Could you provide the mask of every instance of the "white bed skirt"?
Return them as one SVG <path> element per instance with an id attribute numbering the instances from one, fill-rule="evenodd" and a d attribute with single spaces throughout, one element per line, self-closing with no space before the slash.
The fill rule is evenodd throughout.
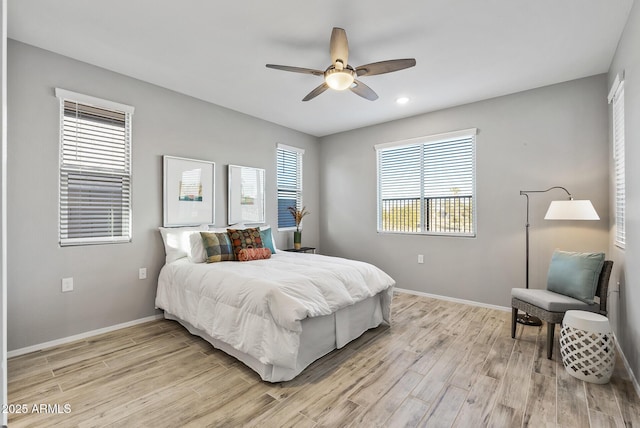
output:
<path id="1" fill-rule="evenodd" d="M 210 343 L 216 348 L 238 359 L 260 375 L 263 381 L 276 382 L 291 380 L 313 362 L 335 349 L 341 348 L 370 329 L 378 326 L 384 322 L 383 317 L 382 305 L 387 299 L 381 294 L 386 294 L 387 290 L 326 316 L 302 319 L 302 331 L 300 339 L 300 346 L 295 369 L 265 364 L 253 357 L 236 349 L 224 342 L 213 338 L 203 331 L 165 311 L 164 315 L 166 319 L 178 321 L 192 334 L 201 337 Z"/>

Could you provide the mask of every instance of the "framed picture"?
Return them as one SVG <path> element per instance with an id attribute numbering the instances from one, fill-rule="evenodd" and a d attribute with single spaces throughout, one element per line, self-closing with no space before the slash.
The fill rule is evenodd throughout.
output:
<path id="1" fill-rule="evenodd" d="M 208 224 L 214 224 L 215 201 L 214 196 L 215 162 L 197 160 L 164 155 L 163 160 L 163 227 Z"/>
<path id="2" fill-rule="evenodd" d="M 233 165 L 229 165 L 228 168 L 228 223 L 232 225 L 239 222 L 252 223 L 265 223 L 265 170 L 263 169 Z"/>

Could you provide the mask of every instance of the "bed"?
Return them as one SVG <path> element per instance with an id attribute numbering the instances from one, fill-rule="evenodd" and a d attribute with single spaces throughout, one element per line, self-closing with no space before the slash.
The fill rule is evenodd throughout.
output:
<path id="1" fill-rule="evenodd" d="M 165 318 L 175 320 L 184 326 L 188 331 L 205 339 L 215 347 L 238 359 L 259 374 L 264 381 L 277 382 L 292 379 L 314 361 L 335 349 L 339 349 L 368 330 L 383 324 L 390 324 L 390 311 L 394 282 L 386 273 L 369 263 L 328 256 L 278 251 L 268 259 L 245 262 L 227 261 L 216 263 L 194 263 L 187 257 L 172 260 L 162 267 L 159 277 L 155 306 L 164 311 Z"/>

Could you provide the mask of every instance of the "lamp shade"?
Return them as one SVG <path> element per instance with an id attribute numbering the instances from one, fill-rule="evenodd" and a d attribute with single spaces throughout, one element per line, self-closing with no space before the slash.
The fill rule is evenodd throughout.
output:
<path id="1" fill-rule="evenodd" d="M 558 201 L 552 201 L 544 218 L 546 220 L 599 220 L 600 218 L 594 208 L 590 200 L 562 200 Z"/>

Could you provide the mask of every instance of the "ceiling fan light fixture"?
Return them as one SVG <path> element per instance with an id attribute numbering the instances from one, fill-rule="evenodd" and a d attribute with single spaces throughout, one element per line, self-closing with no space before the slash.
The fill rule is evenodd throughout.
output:
<path id="1" fill-rule="evenodd" d="M 380 61 L 359 66 L 355 68 L 348 64 L 349 50 L 345 29 L 334 27 L 331 34 L 329 50 L 332 63 L 325 71 L 300 67 L 271 64 L 266 64 L 266 67 L 279 70 L 313 75 L 323 77 L 324 82 L 315 88 L 302 99 L 303 103 L 312 99 L 330 89 L 341 91 L 348 89 L 355 94 L 369 101 L 375 101 L 380 97 L 369 87 L 358 79 L 364 76 L 370 76 L 389 73 L 416 66 L 416 58 L 410 58 Z"/>
<path id="2" fill-rule="evenodd" d="M 355 77 L 353 71 L 346 69 L 340 70 L 334 69 L 330 69 L 325 72 L 325 81 L 328 86 L 332 89 L 337 90 L 344 90 L 349 88 L 354 82 Z"/>

